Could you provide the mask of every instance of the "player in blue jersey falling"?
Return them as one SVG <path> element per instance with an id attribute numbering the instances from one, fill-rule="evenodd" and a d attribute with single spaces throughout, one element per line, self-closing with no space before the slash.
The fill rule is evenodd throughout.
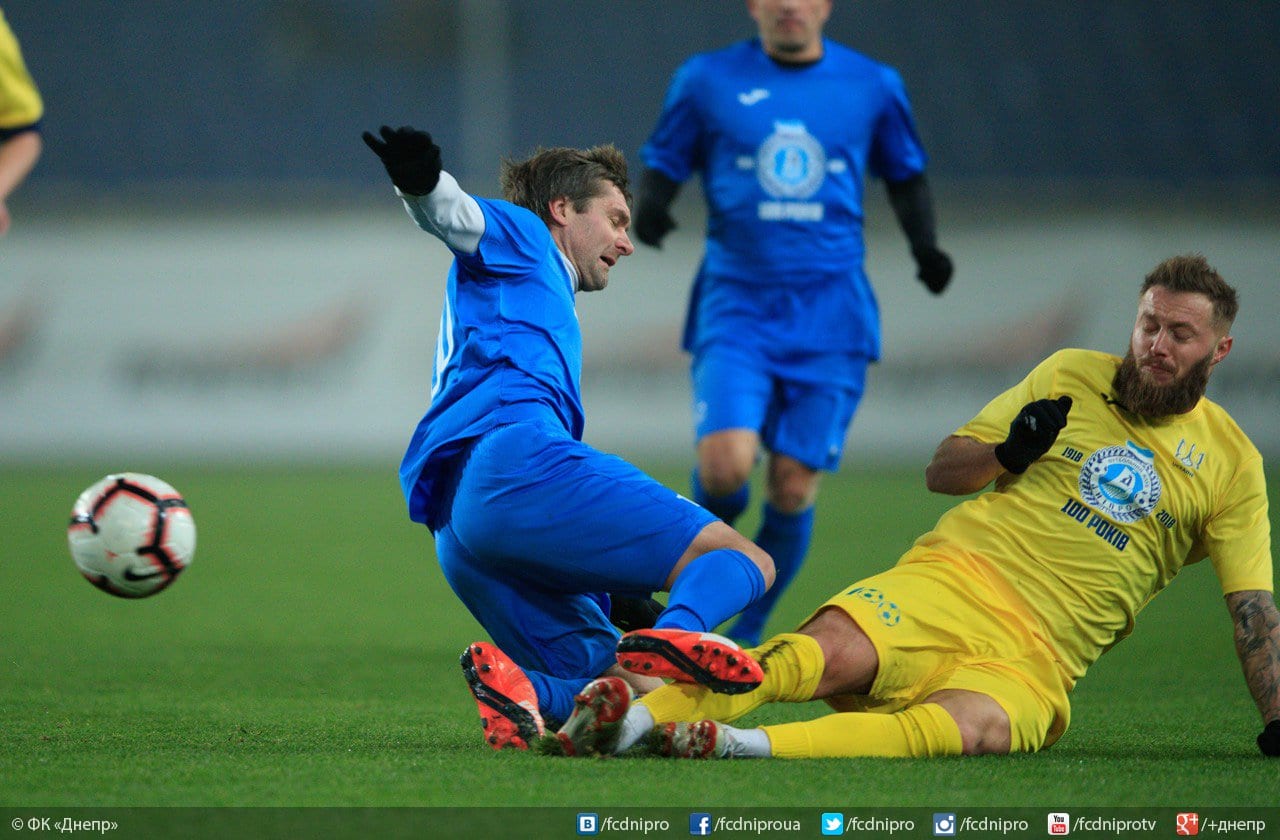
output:
<path id="1" fill-rule="evenodd" d="M 706 251 L 691 293 L 682 346 L 691 353 L 697 458 L 692 484 L 696 500 L 731 525 L 748 506 L 749 478 L 762 444 L 768 450 L 767 497 L 756 542 L 774 558 L 778 578 L 768 594 L 745 611 L 728 633 L 745 644 L 756 645 L 776 599 L 801 566 L 810 542 L 820 473 L 838 468 L 848 427 L 863 392 L 867 365 L 880 356 L 880 326 L 876 299 L 863 267 L 863 185 L 868 174 L 885 180 L 893 210 L 909 241 L 922 283 L 935 295 L 946 289 L 953 272 L 951 259 L 937 247 L 931 195 L 924 176 L 925 159 L 901 78 L 895 71 L 821 35 L 832 8 L 831 0 L 749 0 L 747 7 L 758 25 L 759 37 L 689 59 L 674 75 L 658 123 L 640 152 L 644 164 L 636 204 L 635 233 L 640 242 L 657 247 L 674 225 L 668 210 L 681 182 L 700 172 L 708 208 Z"/>
<path id="2" fill-rule="evenodd" d="M 463 671 L 479 708 L 487 744 L 525 748 L 545 731 L 544 720 L 566 720 L 578 690 L 600 674 L 621 674 L 642 692 L 661 685 L 660 676 L 695 680 L 730 693 L 749 690 L 760 682 L 760 668 L 727 639 L 706 632 L 762 595 L 773 581 L 773 564 L 767 553 L 709 513 L 621 460 L 582 443 L 584 420 L 579 388 L 582 344 L 574 293 L 605 289 L 614 264 L 634 251 L 627 232 L 631 219 L 625 157 L 614 147 L 542 149 L 527 160 L 502 165 L 503 201 L 472 197 L 442 168 L 440 149 L 424 131 L 385 127 L 363 139 L 381 159 L 413 221 L 447 245 L 455 257 L 446 282 L 427 411 L 413 435 L 399 471 L 411 518 L 432 530 L 441 569 L 452 588 L 496 643 L 469 644 L 462 657 Z M 634 631 L 621 639 L 609 619 L 609 592 L 645 593 L 669 590 L 668 604 L 652 629 Z"/>

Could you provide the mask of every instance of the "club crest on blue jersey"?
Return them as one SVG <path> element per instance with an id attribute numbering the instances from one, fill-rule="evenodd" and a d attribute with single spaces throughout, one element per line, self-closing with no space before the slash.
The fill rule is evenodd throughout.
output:
<path id="1" fill-rule="evenodd" d="M 1115 521 L 1123 523 L 1135 522 L 1150 515 L 1160 500 L 1163 485 L 1154 466 L 1154 453 L 1129 441 L 1123 446 L 1113 446 L 1096 451 L 1085 462 L 1080 472 L 1079 489 L 1085 503 L 1105 513 Z"/>
<path id="2" fill-rule="evenodd" d="M 827 156 L 822 144 L 808 132 L 802 121 L 776 121 L 774 132 L 763 141 L 757 152 L 757 171 L 760 183 L 765 192 L 774 198 L 799 199 L 809 198 L 817 192 L 825 179 Z"/>

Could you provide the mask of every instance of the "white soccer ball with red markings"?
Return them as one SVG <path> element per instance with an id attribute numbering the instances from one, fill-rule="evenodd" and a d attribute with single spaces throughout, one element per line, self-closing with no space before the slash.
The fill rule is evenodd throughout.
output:
<path id="1" fill-rule="evenodd" d="M 69 545 L 74 562 L 84 577 L 103 591 L 123 598 L 141 598 L 156 594 L 171 584 L 192 561 L 196 542 L 195 524 L 185 501 L 175 488 L 154 476 L 137 473 L 120 473 L 107 476 L 84 491 L 76 501 L 68 528 Z"/>

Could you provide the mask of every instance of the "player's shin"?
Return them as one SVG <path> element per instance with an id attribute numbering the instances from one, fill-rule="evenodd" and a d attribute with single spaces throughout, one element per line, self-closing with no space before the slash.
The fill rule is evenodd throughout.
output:
<path id="1" fill-rule="evenodd" d="M 963 746 L 960 732 L 956 723 L 942 707 L 932 703 L 926 703 L 889 715 L 870 713 L 845 713 L 829 715 L 815 720 L 762 727 L 769 737 L 774 758 L 872 757 L 931 757 L 962 754 Z"/>
<path id="2" fill-rule="evenodd" d="M 698 557 L 687 565 L 672 585 L 667 608 L 659 617 L 654 626 L 659 629 L 676 629 L 703 632 L 709 631 L 762 595 L 766 586 L 762 572 L 747 555 L 734 549 L 720 548 Z"/>

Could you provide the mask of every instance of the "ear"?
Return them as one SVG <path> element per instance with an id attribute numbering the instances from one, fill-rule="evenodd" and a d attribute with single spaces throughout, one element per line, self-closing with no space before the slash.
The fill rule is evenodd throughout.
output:
<path id="1" fill-rule="evenodd" d="M 559 196 L 549 202 L 548 208 L 551 219 L 559 226 L 567 226 L 572 208 L 572 202 L 568 196 Z"/>
<path id="2" fill-rule="evenodd" d="M 1216 345 L 1212 359 L 1211 364 L 1215 365 L 1224 359 L 1228 354 L 1233 344 L 1233 337 L 1229 335 L 1220 338 Z"/>

